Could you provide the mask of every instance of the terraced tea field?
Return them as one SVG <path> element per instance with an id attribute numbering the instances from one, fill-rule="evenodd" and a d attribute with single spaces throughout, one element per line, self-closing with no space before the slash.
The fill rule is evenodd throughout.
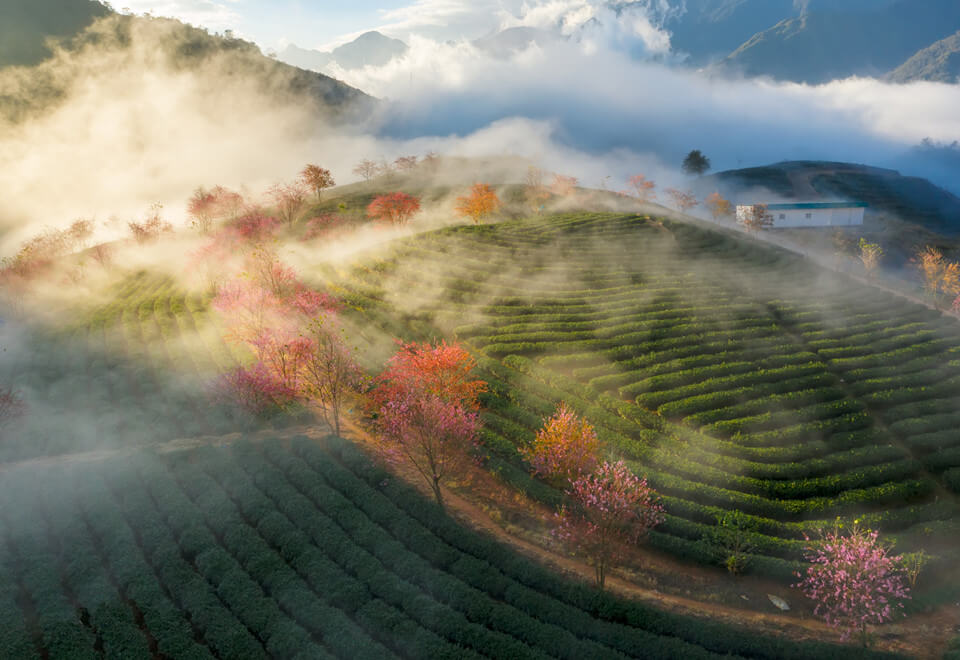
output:
<path id="1" fill-rule="evenodd" d="M 960 326 L 936 312 L 812 266 L 799 257 L 710 227 L 627 216 L 586 214 L 444 230 L 398 242 L 391 254 L 365 264 L 339 283 L 346 301 L 367 322 L 409 339 L 444 333 L 465 340 L 478 354 L 491 390 L 484 398 L 485 443 L 492 465 L 503 477 L 545 501 L 557 502 L 558 493 L 526 477 L 518 453 L 560 401 L 565 401 L 595 425 L 610 454 L 624 458 L 665 496 L 668 518 L 652 536 L 652 544 L 677 555 L 713 562 L 717 559 L 704 539 L 723 510 L 743 510 L 755 525 L 752 570 L 786 579 L 797 568 L 804 536 L 836 518 L 859 519 L 895 539 L 901 551 L 924 548 L 948 564 L 956 563 L 960 481 Z"/>
<path id="2" fill-rule="evenodd" d="M 221 337 L 206 297 L 188 294 L 168 276 L 138 272 L 123 278 L 105 297 L 106 301 L 92 307 L 84 306 L 68 325 L 57 327 L 36 323 L 22 327 L 14 322 L 5 327 L 0 368 L 4 382 L 14 383 L 27 400 L 30 411 L 23 426 L 0 442 L 0 461 L 99 450 L 109 450 L 181 438 L 223 434 L 243 427 L 248 420 L 228 405 L 213 405 L 210 396 L 214 379 L 241 358 Z"/>
<path id="3" fill-rule="evenodd" d="M 815 643 L 800 645 L 624 602 L 566 580 L 482 536 L 460 527 L 416 492 L 376 467 L 350 443 L 331 438 L 323 443 L 302 437 L 162 453 L 143 451 L 124 458 L 6 469 L 0 487 L 0 647 L 10 658 L 332 658 L 697 658 L 730 657 L 773 658 L 881 657 L 870 652 Z"/>

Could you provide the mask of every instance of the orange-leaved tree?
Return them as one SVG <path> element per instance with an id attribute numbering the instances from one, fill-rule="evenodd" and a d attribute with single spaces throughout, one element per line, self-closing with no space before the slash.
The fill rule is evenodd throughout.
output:
<path id="1" fill-rule="evenodd" d="M 415 214 L 420 210 L 420 199 L 402 192 L 396 192 L 389 194 L 376 196 L 367 208 L 367 216 L 373 219 L 391 222 L 395 224 L 404 224 Z"/>
<path id="2" fill-rule="evenodd" d="M 321 197 L 323 190 L 334 186 L 335 182 L 330 170 L 326 169 L 314 164 L 307 164 L 300 174 L 300 179 L 304 185 L 313 190 L 319 201 Z"/>
<path id="3" fill-rule="evenodd" d="M 725 217 L 729 217 L 733 214 L 733 210 L 731 202 L 722 197 L 719 192 L 714 192 L 707 197 L 704 202 L 705 206 L 710 210 L 711 214 L 715 221 Z"/>
<path id="4" fill-rule="evenodd" d="M 531 465 L 534 473 L 560 485 L 565 485 L 590 472 L 596 467 L 601 444 L 593 427 L 589 422 L 581 418 L 565 403 L 561 403 L 552 417 L 545 420 L 543 428 L 539 430 L 532 445 L 523 449 L 521 453 Z"/>
<path id="5" fill-rule="evenodd" d="M 471 218 L 475 224 L 497 211 L 501 204 L 498 196 L 489 184 L 478 183 L 473 185 L 468 195 L 458 197 L 455 209 L 458 215 Z"/>

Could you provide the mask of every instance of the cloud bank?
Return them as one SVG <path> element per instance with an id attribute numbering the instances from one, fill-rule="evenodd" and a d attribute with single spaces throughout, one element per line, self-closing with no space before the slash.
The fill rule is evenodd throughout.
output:
<path id="1" fill-rule="evenodd" d="M 226 76 L 215 59 L 192 69 L 171 67 L 153 54 L 163 34 L 142 30 L 127 49 L 89 49 L 79 53 L 59 53 L 50 67 L 73 80 L 58 108 L 16 125 L 0 125 L 0 187 L 5 193 L 0 222 L 9 232 L 0 248 L 8 254 L 12 245 L 43 225 L 62 226 L 77 217 L 134 219 L 159 200 L 176 223 L 193 188 L 218 184 L 260 192 L 273 183 L 293 178 L 306 161 L 330 167 L 339 183 L 354 181 L 353 165 L 361 159 L 433 152 L 470 157 L 520 156 L 549 169 L 580 177 L 583 184 L 621 189 L 630 174 L 645 172 L 663 187 L 684 184 L 678 166 L 689 149 L 702 149 L 717 170 L 795 159 L 838 160 L 893 167 L 928 177 L 958 192 L 958 159 L 925 160 L 911 148 L 926 137 L 946 145 L 960 138 L 960 87 L 926 82 L 897 87 L 872 79 L 852 79 L 819 86 L 715 78 L 658 60 L 659 14 L 647 12 L 639 25 L 628 17 L 616 29 L 592 23 L 569 38 L 507 55 L 492 55 L 467 41 L 449 42 L 416 36 L 407 55 L 383 67 L 341 73 L 348 82 L 385 100 L 376 122 L 362 128 L 329 127 L 296 98 L 280 98 L 237 76 Z M 599 3 L 554 0 L 491 13 L 498 28 L 520 20 L 526 27 L 566 25 L 601 13 Z M 465 2 L 429 0 L 438 22 L 446 11 L 463 16 Z M 645 57 L 623 46 L 625 34 L 644 46 Z"/>

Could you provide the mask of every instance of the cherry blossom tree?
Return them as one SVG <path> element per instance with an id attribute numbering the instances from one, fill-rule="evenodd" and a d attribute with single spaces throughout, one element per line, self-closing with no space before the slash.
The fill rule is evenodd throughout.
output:
<path id="1" fill-rule="evenodd" d="M 638 174 L 629 177 L 628 182 L 633 189 L 636 196 L 640 201 L 645 202 L 653 201 L 656 197 L 655 188 L 656 187 L 654 182 L 646 179 L 646 175 Z"/>
<path id="2" fill-rule="evenodd" d="M 887 547 L 879 541 L 878 532 L 855 527 L 846 535 L 838 528 L 826 534 L 821 541 L 807 547 L 806 558 L 811 564 L 804 574 L 796 573 L 801 581 L 793 586 L 801 589 L 806 596 L 815 602 L 815 614 L 823 617 L 827 624 L 842 631 L 844 641 L 857 632 L 864 647 L 869 643 L 869 627 L 890 621 L 903 605 L 902 601 L 909 598 L 909 590 L 902 568 L 902 557 L 890 555 Z"/>
<path id="3" fill-rule="evenodd" d="M 648 486 L 645 478 L 637 478 L 621 460 L 615 463 L 605 462 L 592 474 L 583 475 L 574 481 L 566 492 L 572 501 L 571 506 L 562 508 L 556 517 L 557 524 L 553 534 L 577 553 L 587 557 L 594 564 L 596 585 L 603 591 L 608 570 L 622 561 L 627 547 L 640 541 L 649 530 L 663 521 L 664 509 L 656 492 Z"/>
<path id="4" fill-rule="evenodd" d="M 353 169 L 353 173 L 361 177 L 366 181 L 368 181 L 378 174 L 379 168 L 380 167 L 378 163 L 369 159 L 362 159 Z"/>
<path id="5" fill-rule="evenodd" d="M 218 199 L 216 193 L 212 191 L 208 191 L 199 186 L 194 192 L 188 201 L 187 210 L 191 220 L 191 225 L 203 234 L 209 233 L 212 227 L 214 217 L 217 211 Z"/>
<path id="6" fill-rule="evenodd" d="M 699 204 L 694 194 L 689 191 L 683 191 L 671 188 L 666 190 L 667 194 L 671 197 L 675 208 L 683 213 L 685 213 Z"/>
<path id="7" fill-rule="evenodd" d="M 390 194 L 381 195 L 374 198 L 367 208 L 367 216 L 373 219 L 392 222 L 397 225 L 405 224 L 415 214 L 420 210 L 420 198 L 400 192 L 395 192 Z"/>
<path id="8" fill-rule="evenodd" d="M 394 162 L 394 166 L 398 172 L 408 172 L 416 169 L 419 163 L 419 159 L 416 155 L 400 156 Z"/>
<path id="9" fill-rule="evenodd" d="M 296 393 L 288 389 L 278 380 L 267 366 L 259 361 L 248 367 L 238 367 L 223 375 L 216 384 L 219 396 L 240 407 L 255 416 L 262 417 L 283 409 L 294 400 Z"/>
<path id="10" fill-rule="evenodd" d="M 480 426 L 477 395 L 486 388 L 485 382 L 470 379 L 470 372 L 475 365 L 473 358 L 459 344 L 406 344 L 389 360 L 387 369 L 378 378 L 372 397 L 376 414 L 380 453 L 389 461 L 411 465 L 428 482 L 439 505 L 443 506 L 442 483 L 445 477 L 457 471 L 469 462 L 470 450 L 476 442 Z"/>
<path id="11" fill-rule="evenodd" d="M 157 239 L 161 234 L 173 232 L 173 225 L 162 218 L 161 213 L 163 206 L 159 201 L 150 206 L 147 216 L 143 222 L 132 221 L 128 222 L 128 226 L 134 239 L 138 243 L 146 243 Z"/>
<path id="12" fill-rule="evenodd" d="M 543 428 L 539 430 L 532 445 L 520 452 L 530 464 L 535 474 L 565 485 L 592 471 L 597 465 L 600 442 L 594 429 L 590 423 L 576 415 L 566 403 L 561 403 L 552 417 L 545 420 Z"/>
<path id="13" fill-rule="evenodd" d="M 576 177 L 563 175 L 559 174 L 555 174 L 549 190 L 555 195 L 562 197 L 570 196 L 574 191 L 579 182 Z"/>
<path id="14" fill-rule="evenodd" d="M 480 425 L 478 414 L 461 405 L 445 400 L 440 396 L 416 390 L 407 390 L 385 402 L 379 410 L 378 424 L 381 454 L 388 460 L 411 465 L 428 482 L 438 504 L 443 507 L 442 483 L 444 478 L 462 468 L 469 460 L 469 449 L 475 444 Z"/>

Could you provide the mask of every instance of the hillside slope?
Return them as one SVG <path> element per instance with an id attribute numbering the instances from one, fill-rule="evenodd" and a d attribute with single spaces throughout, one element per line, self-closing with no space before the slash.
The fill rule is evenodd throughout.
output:
<path id="1" fill-rule="evenodd" d="M 239 39 L 211 34 L 173 19 L 142 17 L 113 14 L 97 20 L 72 38 L 67 38 L 54 57 L 32 67 L 12 67 L 0 71 L 0 118 L 15 122 L 48 110 L 67 97 L 92 68 L 131 66 L 140 68 L 145 75 L 154 70 L 197 74 L 209 77 L 211 93 L 251 84 L 262 94 L 279 100 L 293 97 L 315 105 L 318 112 L 331 117 L 361 116 L 373 107 L 374 99 L 362 92 L 328 76 L 294 67 L 264 56 L 255 44 Z"/>
<path id="2" fill-rule="evenodd" d="M 59 39 L 72 37 L 100 18 L 107 16 L 111 13 L 109 9 L 96 0 L 5 0 L 0 5 L 0 68 L 7 66 L 30 66 L 38 63 L 52 54 L 46 43 L 47 39 Z"/>
<path id="3" fill-rule="evenodd" d="M 722 61 L 722 68 L 750 76 L 765 75 L 780 80 L 810 83 L 820 83 L 856 75 L 882 76 L 918 51 L 960 30 L 960 5 L 952 0 L 901 0 L 894 4 L 867 11 L 816 11 L 784 21 L 753 36 Z"/>
<path id="4" fill-rule="evenodd" d="M 957 83 L 960 78 L 960 30 L 954 34 L 916 53 L 900 66 L 890 73 L 889 78 L 892 82 L 903 83 L 921 80 L 934 81 L 948 83 Z"/>
<path id="5" fill-rule="evenodd" d="M 902 176 L 899 172 L 857 164 L 816 161 L 788 161 L 767 166 L 726 171 L 703 177 L 695 182 L 695 188 L 702 196 L 718 189 L 735 202 L 749 203 L 780 198 L 791 200 L 810 201 L 848 200 L 866 202 L 872 216 L 887 215 L 939 234 L 952 235 L 960 234 L 960 199 L 923 178 Z"/>

